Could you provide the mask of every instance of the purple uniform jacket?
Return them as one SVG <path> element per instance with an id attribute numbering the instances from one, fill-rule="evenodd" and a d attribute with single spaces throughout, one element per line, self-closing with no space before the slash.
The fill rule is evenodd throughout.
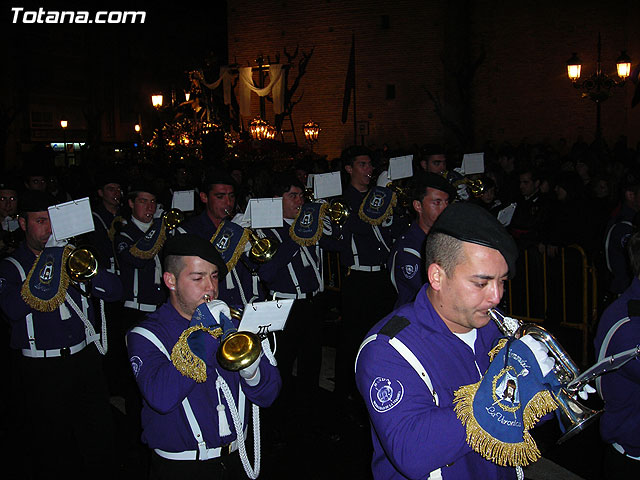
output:
<path id="1" fill-rule="evenodd" d="M 146 235 L 130 219 L 121 232 L 117 233 L 114 240 L 116 247 L 120 276 L 123 285 L 125 301 L 136 301 L 140 304 L 160 306 L 166 298 L 161 277 L 156 284 L 156 259 L 159 255 L 149 259 L 142 259 L 131 254 L 130 250 L 140 238 Z M 135 269 L 138 269 L 138 286 L 137 299 L 134 294 Z"/>
<path id="2" fill-rule="evenodd" d="M 25 316 L 32 312 L 36 347 L 39 351 L 69 347 L 78 344 L 86 338 L 84 324 L 71 307 L 67 308 L 72 317 L 62 321 L 59 309 L 49 312 L 41 312 L 33 309 L 24 302 L 20 293 L 23 283 L 20 274 L 15 265 L 5 258 L 0 264 L 0 307 L 11 323 L 11 334 L 10 347 L 16 349 L 29 349 Z M 122 295 L 122 285 L 117 276 L 101 269 L 91 282 L 93 296 L 108 301 L 119 301 Z M 27 276 L 36 259 L 35 254 L 22 242 L 15 252 L 11 256 L 19 262 Z M 78 307 L 82 308 L 82 298 L 78 289 L 70 285 L 67 291 Z M 94 312 L 93 303 L 88 301 L 88 316 L 98 333 L 101 326 L 94 321 Z"/>
<path id="3" fill-rule="evenodd" d="M 603 440 L 608 443 L 618 443 L 624 448 L 625 452 L 632 456 L 640 456 L 640 359 L 636 357 L 618 370 L 606 374 L 601 377 L 601 386 L 605 404 L 605 410 L 600 420 L 600 430 Z M 599 352 L 605 337 L 614 324 L 628 316 L 628 300 L 640 301 L 640 282 L 639 278 L 634 278 L 631 284 L 622 295 L 605 310 L 598 325 L 597 332 L 594 342 L 596 357 Z M 618 328 L 612 338 L 606 351 L 606 357 L 636 347 L 640 342 L 640 316 L 631 316 L 630 320 Z"/>
<path id="4" fill-rule="evenodd" d="M 254 286 L 254 277 L 247 265 L 254 266 L 249 260 L 245 253 L 242 259 L 237 262 L 233 270 L 236 273 L 229 272 L 226 279 L 219 279 L 219 291 L 218 298 L 231 306 L 243 306 L 252 301 Z M 205 209 L 201 214 L 191 218 L 182 228 L 185 232 L 193 234 L 210 241 L 216 232 L 217 229 L 209 217 Z M 257 282 L 257 294 L 253 301 L 261 301 L 265 299 L 265 294 L 260 282 Z M 244 301 L 240 291 L 240 287 L 244 294 Z"/>
<path id="5" fill-rule="evenodd" d="M 610 282 L 609 289 L 612 293 L 621 294 L 630 284 L 633 276 L 629 266 L 626 250 L 627 241 L 633 232 L 632 222 L 636 212 L 624 204 L 618 216 L 608 224 L 605 240 L 605 251 L 607 266 L 612 278 Z"/>
<path id="6" fill-rule="evenodd" d="M 370 330 L 369 335 L 376 334 L 394 316 L 405 317 L 410 323 L 395 336 L 411 350 L 429 374 L 440 403 L 437 407 L 427 386 L 410 364 L 388 343 L 389 337 L 382 335 L 363 346 L 356 363 L 356 381 L 369 413 L 374 451 L 372 462 L 374 479 L 426 479 L 432 471 L 442 467 L 442 479 L 513 479 L 517 476 L 514 468 L 501 467 L 485 459 L 469 447 L 465 440 L 466 431 L 453 410 L 453 393 L 461 386 L 478 382 L 489 366 L 488 354 L 500 334 L 493 322 L 479 329 L 475 345 L 475 352 L 448 329 L 433 308 L 424 289 L 418 293 L 415 303 L 406 304 L 379 322 Z M 385 390 L 390 400 L 386 402 L 381 401 L 380 390 Z"/>
<path id="7" fill-rule="evenodd" d="M 115 216 L 105 208 L 101 201 L 92 211 L 94 222 L 95 230 L 88 235 L 90 242 L 99 251 L 101 264 L 110 271 L 115 272 L 115 252 L 112 241 L 109 237 L 108 233 Z"/>
<path id="8" fill-rule="evenodd" d="M 384 244 L 377 238 L 371 225 L 363 221 L 358 215 L 359 209 L 367 193 L 356 190 L 351 184 L 344 188 L 343 197 L 351 212 L 342 230 L 342 247 L 340 253 L 341 264 L 348 267 L 355 264 L 352 239 L 357 252 L 359 264 L 365 266 L 382 266 L 386 264 L 390 249 L 393 241 L 391 227 L 387 226 L 379 226 L 380 231 Z"/>
<path id="9" fill-rule="evenodd" d="M 397 308 L 414 300 L 417 293 L 427 280 L 422 258 L 427 235 L 424 232 L 416 220 L 407 231 L 397 240 L 392 248 L 388 263 L 388 267 L 393 279 L 393 281 L 398 293 L 398 297 L 395 306 Z"/>
<path id="10" fill-rule="evenodd" d="M 207 380 L 203 383 L 198 383 L 180 373 L 171 362 L 151 341 L 137 333 L 129 332 L 127 336 L 128 352 L 137 382 L 143 397 L 142 422 L 142 441 L 151 448 L 172 452 L 197 450 L 197 443 L 190 428 L 181 402 L 187 397 L 202 432 L 207 448 L 213 448 L 228 444 L 237 438 L 230 412 L 222 391 L 220 394 L 226 409 L 227 420 L 232 432 L 230 436 L 220 438 L 218 426 L 218 394 L 216 388 L 216 369 L 227 383 L 237 404 L 240 384 L 248 400 L 243 423 L 246 429 L 251 412 L 251 402 L 261 407 L 267 407 L 275 400 L 282 384 L 278 370 L 263 356 L 260 366 L 261 381 L 254 387 L 248 386 L 238 373 L 225 371 L 215 363 L 215 355 L 211 360 L 216 366 L 207 368 Z M 184 329 L 188 328 L 190 322 L 179 314 L 168 301 L 139 325 L 155 334 L 170 354 Z M 218 343 L 217 339 L 207 335 L 205 340 Z"/>

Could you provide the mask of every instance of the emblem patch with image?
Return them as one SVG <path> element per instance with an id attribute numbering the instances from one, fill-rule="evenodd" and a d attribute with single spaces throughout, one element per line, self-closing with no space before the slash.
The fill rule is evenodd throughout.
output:
<path id="1" fill-rule="evenodd" d="M 397 380 L 393 380 L 381 377 L 376 377 L 373 381 L 370 388 L 370 400 L 371 404 L 376 411 L 380 413 L 387 412 L 399 404 L 403 397 L 404 391 L 404 386 Z"/>
<path id="2" fill-rule="evenodd" d="M 408 264 L 409 265 L 404 265 L 401 269 L 406 279 L 412 279 L 417 273 L 419 269 L 419 265 L 417 264 L 412 265 Z"/>

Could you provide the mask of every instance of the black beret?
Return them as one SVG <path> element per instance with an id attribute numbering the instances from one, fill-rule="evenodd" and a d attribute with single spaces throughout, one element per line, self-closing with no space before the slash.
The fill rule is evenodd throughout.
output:
<path id="1" fill-rule="evenodd" d="M 211 189 L 213 185 L 217 185 L 219 184 L 232 186 L 237 191 L 237 186 L 235 181 L 228 172 L 224 170 L 216 169 L 206 173 L 202 186 L 201 191 L 208 194 Z"/>
<path id="2" fill-rule="evenodd" d="M 128 191 L 128 198 L 133 198 L 137 197 L 138 193 L 145 192 L 157 196 L 157 192 L 155 187 L 152 182 L 140 179 L 138 179 L 133 181 Z"/>
<path id="3" fill-rule="evenodd" d="M 23 213 L 30 212 L 39 212 L 48 210 L 48 207 L 55 205 L 57 202 L 53 196 L 46 192 L 38 190 L 27 190 L 19 196 L 18 210 Z"/>
<path id="4" fill-rule="evenodd" d="M 513 238 L 494 216 L 485 209 L 477 205 L 466 202 L 455 202 L 447 207 L 440 215 L 432 227 L 429 233 L 443 233 L 463 241 L 480 245 L 497 250 L 502 254 L 508 266 L 510 279 L 514 276 L 516 269 L 516 262 L 518 255 L 518 249 Z"/>
<path id="5" fill-rule="evenodd" d="M 194 234 L 184 233 L 186 234 L 179 234 L 169 238 L 164 245 L 164 252 L 165 256 L 171 255 L 182 256 L 196 256 L 208 262 L 218 266 L 218 277 L 221 282 L 226 276 L 228 271 L 224 261 L 212 243 Z"/>
<path id="6" fill-rule="evenodd" d="M 18 183 L 15 178 L 11 177 L 9 177 L 1 180 L 0 181 L 0 190 L 8 190 L 19 191 L 20 187 Z"/>
<path id="7" fill-rule="evenodd" d="M 456 191 L 448 180 L 441 175 L 432 172 L 428 172 L 423 175 L 424 186 L 442 191 L 449 194 L 450 200 L 455 199 Z"/>
<path id="8" fill-rule="evenodd" d="M 122 178 L 116 168 L 111 169 L 102 171 L 97 175 L 96 182 L 97 189 L 103 189 L 103 187 L 109 184 L 117 184 L 122 186 Z"/>

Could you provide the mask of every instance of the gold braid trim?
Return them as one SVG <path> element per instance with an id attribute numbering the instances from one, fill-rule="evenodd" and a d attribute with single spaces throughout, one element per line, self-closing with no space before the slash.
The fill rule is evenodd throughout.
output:
<path id="1" fill-rule="evenodd" d="M 51 312 L 59 308 L 61 304 L 65 301 L 66 294 L 69 284 L 69 277 L 66 271 L 66 264 L 67 260 L 73 248 L 67 245 L 64 249 L 60 265 L 60 277 L 58 290 L 55 296 L 48 300 L 43 300 L 38 298 L 32 294 L 29 287 L 30 281 L 38 264 L 39 256 L 35 261 L 24 282 L 21 289 L 21 295 L 26 304 L 36 310 L 42 312 Z"/>
<path id="2" fill-rule="evenodd" d="M 160 232 L 156 241 L 153 247 L 149 250 L 140 250 L 137 246 L 137 241 L 130 249 L 130 253 L 135 257 L 145 260 L 151 259 L 160 251 L 163 246 L 166 239 L 165 219 L 163 218 L 162 222 L 160 226 Z"/>
<path id="3" fill-rule="evenodd" d="M 229 273 L 233 269 L 244 252 L 245 245 L 249 241 L 250 233 L 249 229 L 244 228 L 242 236 L 240 240 L 236 247 L 232 256 L 226 264 L 227 270 Z M 214 244 L 214 241 L 218 235 L 222 227 L 226 221 L 222 221 L 211 238 L 210 243 Z"/>
<path id="4" fill-rule="evenodd" d="M 119 224 L 123 224 L 125 219 L 121 216 L 116 216 L 111 223 L 111 224 L 107 233 L 108 233 L 108 238 L 109 238 L 111 242 L 113 242 L 116 234 L 117 232 L 116 225 Z"/>
<path id="5" fill-rule="evenodd" d="M 541 417 L 555 410 L 559 407 L 559 404 L 555 401 L 551 392 L 547 390 L 542 390 L 537 393 L 534 396 L 525 407 L 523 413 L 524 430 L 529 430 L 534 427 Z"/>
<path id="6" fill-rule="evenodd" d="M 183 375 L 194 380 L 198 383 L 204 383 L 207 378 L 205 362 L 192 352 L 188 344 L 187 339 L 194 331 L 203 330 L 215 338 L 222 336 L 222 328 L 210 329 L 200 325 L 195 325 L 183 331 L 173 348 L 171 354 L 171 360 L 176 369 Z"/>
<path id="7" fill-rule="evenodd" d="M 499 352 L 506 344 L 508 340 L 507 338 L 501 338 L 498 342 L 497 344 L 488 354 L 491 362 Z"/>
<path id="8" fill-rule="evenodd" d="M 488 460 L 502 466 L 525 466 L 538 460 L 541 455 L 534 440 L 525 426 L 523 433 L 523 441 L 515 444 L 501 442 L 484 430 L 477 422 L 473 414 L 473 400 L 481 382 L 460 387 L 454 394 L 454 410 L 466 429 L 466 441 L 472 449 Z"/>
<path id="9" fill-rule="evenodd" d="M 318 225 L 316 233 L 312 237 L 308 238 L 302 238 L 296 235 L 294 231 L 294 227 L 296 224 L 301 213 L 302 213 L 302 208 L 298 213 L 294 221 L 291 225 L 289 231 L 290 236 L 295 242 L 301 246 L 310 246 L 314 245 L 318 242 L 321 237 L 323 233 L 324 223 L 324 219 L 326 216 L 328 208 L 328 203 L 323 203 L 319 210 L 319 214 Z"/>
<path id="10" fill-rule="evenodd" d="M 375 226 L 380 225 L 389 218 L 393 214 L 393 210 L 396 206 L 397 202 L 397 196 L 395 192 L 392 192 L 392 198 L 387 209 L 383 215 L 377 219 L 372 219 L 364 214 L 364 206 L 365 202 L 368 198 L 372 191 L 370 191 L 365 198 L 361 204 L 358 213 L 359 218 L 363 221 L 370 224 Z"/>

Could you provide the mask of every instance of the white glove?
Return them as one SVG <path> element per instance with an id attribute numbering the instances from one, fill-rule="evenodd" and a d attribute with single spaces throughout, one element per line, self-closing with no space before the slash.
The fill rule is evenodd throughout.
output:
<path id="1" fill-rule="evenodd" d="M 387 185 L 390 181 L 388 175 L 388 171 L 386 170 L 382 171 L 377 180 L 377 186 L 384 187 L 388 186 Z"/>
<path id="2" fill-rule="evenodd" d="M 164 207 L 161 205 L 163 204 L 157 204 L 157 207 L 155 212 L 153 218 L 161 218 L 164 212 Z"/>
<path id="3" fill-rule="evenodd" d="M 464 170 L 460 167 L 457 167 L 453 169 L 453 171 L 461 175 L 461 176 L 465 176 Z"/>
<path id="4" fill-rule="evenodd" d="M 553 368 L 555 364 L 555 360 L 552 357 L 548 356 L 548 350 L 546 346 L 540 342 L 534 339 L 531 335 L 527 334 L 520 339 L 533 353 L 539 365 L 543 377 L 547 375 Z"/>
<path id="5" fill-rule="evenodd" d="M 206 305 L 214 319 L 220 324 L 220 313 L 223 313 L 227 318 L 231 319 L 230 309 L 226 303 L 221 300 L 212 300 L 208 302 L 207 301 Z"/>
<path id="6" fill-rule="evenodd" d="M 61 240 L 57 240 L 53 234 L 54 233 L 52 233 L 47 241 L 45 245 L 45 248 L 52 247 L 63 247 L 67 245 L 69 240 L 65 239 Z"/>
<path id="7" fill-rule="evenodd" d="M 585 386 L 578 392 L 578 396 L 583 400 L 587 400 L 588 399 L 588 395 L 596 392 L 596 389 L 587 384 L 585 384 Z"/>
<path id="8" fill-rule="evenodd" d="M 457 194 L 458 198 L 465 201 L 469 199 L 469 195 L 468 191 L 467 186 L 466 184 L 459 184 L 457 188 Z"/>
<path id="9" fill-rule="evenodd" d="M 246 368 L 239 370 L 240 376 L 245 379 L 246 383 L 250 386 L 256 386 L 260 381 L 260 371 L 259 366 L 263 353 L 261 352 L 259 358 Z"/>

